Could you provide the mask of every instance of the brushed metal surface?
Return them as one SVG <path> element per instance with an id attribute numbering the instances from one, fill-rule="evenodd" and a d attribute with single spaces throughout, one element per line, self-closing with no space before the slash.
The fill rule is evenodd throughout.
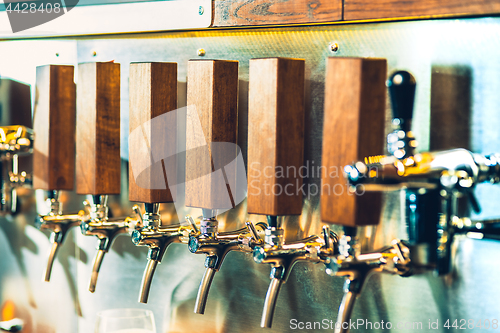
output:
<path id="1" fill-rule="evenodd" d="M 404 69 L 412 72 L 418 81 L 413 129 L 423 152 L 430 147 L 431 94 L 440 99 L 440 89 L 431 89 L 432 75 L 441 71 L 469 73 L 470 92 L 463 101 L 470 104 L 470 148 L 477 153 L 500 152 L 500 61 L 500 18 L 469 19 L 262 29 L 237 29 L 131 35 L 97 38 L 11 42 L 0 42 L 0 54 L 9 56 L 9 65 L 0 63 L 0 74 L 9 70 L 9 76 L 34 83 L 34 64 L 57 62 L 58 58 L 49 58 L 62 47 L 77 48 L 65 62 L 116 61 L 122 63 L 121 102 L 122 159 L 128 158 L 128 64 L 133 61 L 172 61 L 178 63 L 179 108 L 186 105 L 186 61 L 198 57 L 197 49 L 204 48 L 205 58 L 239 60 L 239 122 L 238 142 L 246 159 L 248 64 L 250 58 L 278 56 L 304 58 L 306 62 L 306 121 L 305 164 L 320 166 L 323 112 L 325 59 L 330 56 L 387 57 L 389 70 Z M 265 332 L 258 326 L 268 282 L 269 266 L 255 264 L 250 256 L 240 253 L 230 253 L 212 285 L 205 315 L 194 315 L 193 310 L 196 293 L 204 271 L 203 256 L 192 255 L 184 245 L 173 244 L 155 273 L 148 305 L 136 303 L 142 274 L 146 264 L 146 249 L 134 247 L 128 237 L 119 237 L 103 263 L 96 293 L 91 295 L 87 290 L 96 240 L 82 236 L 77 229 L 73 231 L 59 254 L 64 254 L 55 265 L 51 284 L 40 282 L 49 244 L 46 236 L 33 227 L 34 206 L 26 201 L 25 208 L 30 210 L 14 219 L 0 218 L 0 300 L 13 299 L 31 319 L 32 327 L 49 332 L 92 332 L 96 312 L 104 309 L 124 307 L 144 307 L 154 311 L 159 332 Z M 500 319 L 500 294 L 499 273 L 500 242 L 460 239 L 457 243 L 456 271 L 451 278 L 439 278 L 430 273 L 408 278 L 374 275 L 367 284 L 354 309 L 354 319 L 399 322 L 422 322 L 425 329 L 430 321 L 439 320 L 441 329 L 432 331 L 445 332 L 441 325 L 445 319 Z M 308 321 L 335 320 L 341 297 L 343 279 L 325 275 L 323 265 L 301 264 L 294 268 L 278 299 L 272 332 L 290 332 L 290 319 Z M 406 232 L 401 223 L 400 193 L 386 194 L 381 226 L 364 228 L 362 232 L 364 248 L 377 248 L 397 237 L 405 238 Z M 318 197 L 313 188 L 320 185 L 319 174 L 305 179 L 306 193 L 302 216 L 284 219 L 287 240 L 321 232 Z M 500 187 L 481 185 L 476 192 L 483 209 L 481 217 L 499 216 L 497 199 L 500 195 Z M 245 219 L 262 220 L 260 216 L 247 216 L 245 202 L 223 216 L 220 229 L 243 227 Z M 114 215 L 132 213 L 125 189 L 121 195 L 110 198 Z M 440 129 L 446 137 L 456 135 L 452 121 L 460 123 L 463 119 L 456 117 Z M 174 206 L 165 206 L 161 216 L 175 218 Z M 78 209 L 82 198 L 70 194 L 71 208 Z M 122 166 L 122 189 L 127 187 L 126 168 Z M 329 42 L 338 42 L 339 52 L 331 53 Z M 186 210 L 178 213 L 199 216 L 199 210 Z M 390 115 L 388 105 L 386 128 L 388 132 Z M 35 51 L 19 54 L 20 49 Z"/>
<path id="2" fill-rule="evenodd" d="M 105 4 L 86 3 L 82 1 L 81 5 L 72 8 L 60 7 L 64 14 L 48 22 L 23 30 L 13 33 L 11 27 L 10 20 L 17 20 L 26 19 L 19 16 L 9 17 L 5 7 L 0 8 L 0 39 L 14 39 L 40 37 L 50 37 L 101 34 L 128 33 L 206 28 L 210 26 L 212 19 L 212 0 L 170 0 L 168 1 L 147 1 L 139 2 L 127 1 L 120 3 Z M 29 27 L 28 22 L 19 22 L 18 25 Z M 13 2 L 11 10 L 15 12 Z"/>

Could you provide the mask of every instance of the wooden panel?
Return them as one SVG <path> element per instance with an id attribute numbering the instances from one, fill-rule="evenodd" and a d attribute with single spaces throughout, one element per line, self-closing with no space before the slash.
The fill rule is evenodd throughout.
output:
<path id="1" fill-rule="evenodd" d="M 76 193 L 81 194 L 90 194 L 95 195 L 120 193 L 120 100 L 120 64 L 108 62 L 106 63 L 84 63 L 78 65 L 77 106 L 77 125 L 76 131 L 77 135 L 76 172 Z"/>
<path id="2" fill-rule="evenodd" d="M 338 21 L 342 19 L 342 0 L 293 0 L 289 1 L 273 0 L 214 0 L 214 17 L 213 26 L 235 26 L 258 25 L 287 24 L 327 22 Z"/>
<path id="3" fill-rule="evenodd" d="M 225 165 L 236 158 L 236 146 L 229 146 L 229 150 L 221 151 L 221 145 L 210 146 L 211 143 L 220 142 L 236 143 L 237 135 L 238 61 L 206 60 L 193 60 L 188 63 L 187 98 L 188 112 L 186 134 L 186 206 L 213 209 L 233 208 L 234 202 L 230 189 L 227 185 L 228 177 L 235 177 L 234 171 L 229 173 Z"/>
<path id="4" fill-rule="evenodd" d="M 130 105 L 129 127 L 131 133 L 141 127 L 142 137 L 146 142 L 147 152 L 143 152 L 144 142 L 140 140 L 129 141 L 129 200 L 148 203 L 173 202 L 173 195 L 167 181 L 172 181 L 177 176 L 176 149 L 176 118 L 175 113 L 171 113 L 168 118 L 162 115 L 177 109 L 177 63 L 132 63 L 130 67 L 129 91 Z M 136 177 L 133 172 L 133 163 L 137 163 L 141 159 L 147 160 L 148 167 Z M 158 152 L 162 155 L 157 158 L 153 152 Z M 172 158 L 162 159 L 169 156 Z M 164 168 L 169 171 L 165 173 Z M 165 179 L 167 174 L 169 180 Z"/>
<path id="5" fill-rule="evenodd" d="M 74 185 L 75 161 L 75 121 L 76 113 L 75 100 L 76 90 L 74 82 L 74 66 L 61 66 L 49 65 L 36 68 L 36 94 L 34 116 L 34 130 L 35 134 L 33 164 L 33 187 L 38 189 L 51 190 L 72 190 Z"/>
<path id="6" fill-rule="evenodd" d="M 405 17 L 409 18 L 421 16 L 475 15 L 498 13 L 500 12 L 500 0 L 476 0 L 472 1 L 462 0 L 448 0 L 444 1 L 438 0 L 410 0 L 406 1 L 394 0 L 379 0 L 375 1 L 367 0 L 344 0 L 344 20 L 378 19 L 389 18 L 401 18 Z"/>
<path id="7" fill-rule="evenodd" d="M 355 226 L 377 224 L 380 218 L 381 204 L 381 193 L 365 193 L 361 195 L 348 194 L 346 181 L 342 172 L 344 166 L 372 155 L 381 155 L 384 150 L 385 99 L 386 95 L 385 81 L 387 76 L 387 65 L 385 59 L 339 58 L 328 58 L 325 88 L 325 110 L 323 136 L 322 164 L 321 211 L 321 217 L 323 221 L 347 226 Z"/>
<path id="8" fill-rule="evenodd" d="M 250 60 L 249 98 L 248 115 L 248 199 L 247 204 L 249 213 L 277 216 L 301 214 L 302 210 L 302 180 L 299 174 L 299 167 L 303 165 L 304 143 L 304 89 L 305 61 L 300 59 L 274 58 Z"/>

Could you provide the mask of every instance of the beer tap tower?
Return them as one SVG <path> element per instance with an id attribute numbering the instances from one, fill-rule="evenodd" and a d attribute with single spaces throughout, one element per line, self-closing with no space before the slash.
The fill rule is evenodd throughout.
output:
<path id="1" fill-rule="evenodd" d="M 250 222 L 246 222 L 246 227 L 232 231 L 219 232 L 218 209 L 232 209 L 239 201 L 239 183 L 237 179 L 243 177 L 239 172 L 237 159 L 239 150 L 236 145 L 237 129 L 238 62 L 221 60 L 193 60 L 188 63 L 188 92 L 187 97 L 188 111 L 186 157 L 186 206 L 202 208 L 203 216 L 200 228 L 190 235 L 188 247 L 192 253 L 207 254 L 205 265 L 206 269 L 198 291 L 194 312 L 200 314 L 204 314 L 210 287 L 215 274 L 220 269 L 227 254 L 231 251 L 237 251 L 251 253 L 254 247 L 264 243 L 260 235 L 266 227 L 265 223 L 258 223 L 257 228 Z"/>
<path id="2" fill-rule="evenodd" d="M 336 243 L 335 236 L 325 228 L 323 236 L 312 236 L 292 242 L 284 242 L 284 230 L 281 226 L 277 217 L 287 215 L 300 215 L 302 211 L 302 193 L 300 189 L 303 180 L 299 176 L 299 167 L 303 165 L 304 135 L 304 79 L 305 61 L 300 59 L 280 58 L 250 59 L 248 154 L 248 198 L 247 207 L 249 214 L 267 215 L 268 227 L 265 231 L 265 244 L 254 249 L 253 255 L 255 262 L 271 264 L 270 283 L 265 299 L 261 322 L 261 326 L 270 329 L 280 288 L 286 282 L 295 263 L 301 260 L 320 262 L 326 258 L 319 255 L 326 253 L 333 256 Z"/>
<path id="3" fill-rule="evenodd" d="M 89 292 L 95 292 L 98 275 L 105 253 L 109 252 L 116 235 L 131 233 L 135 228 L 140 226 L 139 217 L 109 218 L 108 195 L 119 194 L 121 189 L 120 182 L 121 169 L 120 148 L 120 64 L 111 62 L 81 63 L 78 67 L 79 81 L 77 87 L 77 92 L 76 161 L 76 193 L 87 195 L 92 198 L 84 202 L 86 213 L 82 214 L 80 227 L 83 235 L 98 237 L 97 252 L 94 259 L 89 288 Z"/>
<path id="4" fill-rule="evenodd" d="M 171 225 L 164 224 L 160 215 L 160 203 L 172 203 L 175 197 L 174 187 L 177 183 L 177 160 L 176 156 L 177 134 L 177 117 L 175 112 L 177 107 L 177 63 L 131 63 L 130 68 L 129 93 L 130 103 L 129 172 L 129 201 L 144 202 L 145 213 L 142 217 L 143 227 L 133 232 L 132 240 L 135 245 L 149 247 L 147 258 L 148 262 L 143 277 L 138 302 L 147 303 L 153 276 L 157 266 L 161 261 L 169 245 L 187 240 L 190 228 L 179 224 Z M 137 205 L 135 210 L 140 211 Z"/>
<path id="5" fill-rule="evenodd" d="M 48 203 L 50 207 L 49 215 L 39 216 L 36 223 L 40 229 L 47 229 L 52 231 L 51 238 L 52 245 L 44 277 L 44 281 L 49 281 L 52 267 L 57 252 L 71 227 L 78 226 L 80 222 L 78 214 L 62 215 L 62 204 L 60 200 L 60 191 L 64 190 L 69 191 L 73 190 L 75 167 L 75 134 L 76 101 L 75 97 L 76 91 L 74 81 L 74 66 L 49 65 L 37 67 L 36 75 L 36 95 L 34 115 L 34 134 L 37 138 L 34 142 L 33 163 L 33 188 L 48 191 Z"/>

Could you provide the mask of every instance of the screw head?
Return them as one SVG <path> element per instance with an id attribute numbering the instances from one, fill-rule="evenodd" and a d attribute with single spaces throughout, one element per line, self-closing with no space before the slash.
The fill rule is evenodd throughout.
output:
<path id="1" fill-rule="evenodd" d="M 204 13 L 204 7 L 203 6 L 199 6 L 199 15 L 203 15 Z"/>
<path id="2" fill-rule="evenodd" d="M 336 42 L 331 42 L 329 45 L 330 51 L 333 52 L 337 52 L 339 49 L 339 44 Z"/>
<path id="3" fill-rule="evenodd" d="M 97 53 L 96 51 L 93 51 L 92 54 L 94 57 L 98 54 Z"/>
<path id="4" fill-rule="evenodd" d="M 200 48 L 202 49 L 198 49 L 197 52 L 198 56 L 205 56 L 206 53 L 204 49 Z"/>

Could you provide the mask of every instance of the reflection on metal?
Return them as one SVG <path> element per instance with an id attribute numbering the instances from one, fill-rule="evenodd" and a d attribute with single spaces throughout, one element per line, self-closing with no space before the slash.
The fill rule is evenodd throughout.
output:
<path id="1" fill-rule="evenodd" d="M 157 266 L 162 260 L 168 247 L 173 243 L 187 243 L 187 238 L 193 227 L 183 226 L 179 224 L 166 226 L 161 224 L 160 203 L 145 203 L 145 213 L 141 219 L 143 226 L 133 231 L 132 235 L 132 242 L 137 246 L 145 246 L 149 247 L 147 256 L 148 262 L 142 278 L 141 287 L 139 295 L 139 303 L 147 303 L 153 276 Z M 134 205 L 134 211 L 140 212 L 140 208 Z"/>
<path id="2" fill-rule="evenodd" d="M 240 64 L 238 142 L 246 159 L 248 63 L 250 58 L 280 56 L 306 59 L 305 160 L 316 166 L 321 165 L 321 136 L 323 117 L 325 58 L 333 55 L 327 46 L 330 41 L 338 41 L 341 46 L 335 56 L 387 57 L 389 70 L 405 69 L 413 73 L 418 83 L 412 129 L 419 142 L 419 151 L 429 151 L 431 90 L 430 84 L 435 68 L 468 68 L 471 75 L 470 151 L 485 155 L 500 150 L 500 115 L 497 108 L 500 102 L 500 18 L 470 19 L 263 29 L 238 29 L 164 33 L 79 39 L 65 42 L 78 44 L 78 55 L 73 59 L 59 60 L 48 56 L 62 51 L 50 39 L 0 43 L 0 52 L 3 56 L 25 45 L 23 56 L 9 57 L 8 67 L 2 72 L 18 68 L 21 76 L 34 81 L 35 66 L 43 54 L 46 63 L 60 61 L 76 63 L 81 62 L 114 60 L 122 64 L 121 105 L 122 133 L 128 133 L 128 64 L 134 61 L 172 61 L 178 63 L 179 108 L 185 105 L 187 60 L 197 57 L 197 50 L 202 46 L 211 58 L 238 60 Z M 106 260 L 106 274 L 102 274 L 96 294 L 88 295 L 88 274 L 91 270 L 95 245 L 79 233 L 72 233 L 60 250 L 53 269 L 65 270 L 56 284 L 39 285 L 39 275 L 24 274 L 15 268 L 24 265 L 29 272 L 45 265 L 45 250 L 50 249 L 47 239 L 31 226 L 36 215 L 31 206 L 13 219 L 0 218 L 0 251 L 5 269 L 0 270 L 2 299 L 10 297 L 27 308 L 37 328 L 51 327 L 60 332 L 88 332 L 94 329 L 96 311 L 108 308 L 137 307 L 137 291 L 144 269 L 145 248 L 134 246 L 127 237 L 118 237 Z M 500 256 L 500 243 L 458 237 L 454 278 L 445 280 L 427 272 L 405 279 L 387 274 L 375 274 L 367 281 L 352 313 L 352 318 L 372 321 L 421 322 L 461 318 L 496 318 L 500 312 L 498 275 L 500 266 L 491 264 L 491 259 Z M 192 313 L 201 277 L 204 272 L 203 257 L 190 254 L 185 244 L 173 244 L 155 273 L 155 285 L 146 308 L 153 310 L 159 330 L 163 332 L 261 332 L 260 321 L 265 294 L 269 284 L 269 266 L 254 264 L 252 257 L 233 251 L 226 257 L 224 267 L 213 281 L 205 317 Z M 298 263 L 280 293 L 273 320 L 273 332 L 289 332 L 292 318 L 302 322 L 327 320 L 335 322 L 343 293 L 343 279 L 326 275 L 323 264 Z M 381 248 L 395 239 L 408 239 L 407 232 L 403 225 L 399 194 L 387 193 L 381 225 L 358 229 L 358 240 L 363 251 Z M 303 213 L 300 217 L 290 217 L 283 220 L 285 243 L 313 234 L 320 235 L 322 226 L 319 218 L 318 197 L 312 190 L 305 197 Z M 479 184 L 475 191 L 483 212 L 470 217 L 474 221 L 498 216 L 498 199 L 500 191 L 497 187 Z M 244 203 L 219 217 L 221 231 L 243 228 L 247 220 L 254 222 L 263 221 L 263 216 L 247 216 Z M 111 196 L 109 205 L 118 216 L 133 214 L 126 190 L 119 196 Z M 163 205 L 161 214 L 166 224 L 179 222 L 168 218 L 175 215 L 174 205 Z M 83 198 L 72 194 L 66 209 L 77 211 Z M 200 210 L 177 211 L 178 216 L 200 216 Z M 128 157 L 127 135 L 122 135 L 122 157 Z M 319 177 L 311 176 L 305 182 L 306 192 L 309 185 L 320 185 Z M 390 133 L 392 116 L 387 112 L 386 133 Z M 77 317 L 74 304 L 76 300 L 85 316 Z M 126 168 L 122 168 L 123 176 L 122 188 L 126 189 Z M 30 297 L 36 300 L 37 308 L 30 306 Z M 27 290 L 26 294 L 11 294 L 16 290 Z M 450 122 L 443 130 L 455 127 Z M 37 291 L 31 293 L 26 285 Z M 437 333 L 447 332 L 441 327 Z"/>
<path id="3" fill-rule="evenodd" d="M 52 20 L 29 29 L 13 33 L 9 23 L 9 18 L 6 11 L 0 11 L 0 39 L 15 39 L 31 37 L 44 37 L 124 33 L 128 33 L 175 30 L 203 28 L 209 27 L 212 19 L 211 0 L 172 0 L 170 1 L 154 1 L 101 5 L 77 6 L 68 11 L 64 10 L 64 14 Z"/>
<path id="4" fill-rule="evenodd" d="M 18 188 L 25 186 L 30 186 L 32 183 L 32 175 L 24 171 L 19 172 L 19 156 L 23 156 L 30 155 L 33 151 L 33 141 L 34 139 L 33 130 L 24 126 L 2 126 L 0 129 L 0 160 L 1 164 L 0 173 L 0 182 L 1 196 L 0 203 L 1 213 L 6 214 L 16 214 L 20 205 L 18 198 Z"/>

